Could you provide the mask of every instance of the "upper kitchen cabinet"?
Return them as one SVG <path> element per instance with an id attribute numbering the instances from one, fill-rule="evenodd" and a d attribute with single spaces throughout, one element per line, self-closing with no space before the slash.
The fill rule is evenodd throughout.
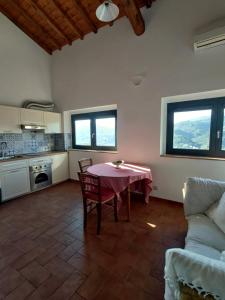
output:
<path id="1" fill-rule="evenodd" d="M 44 124 L 44 112 L 39 110 L 25 109 L 21 109 L 21 123 L 24 124 L 42 125 Z"/>
<path id="2" fill-rule="evenodd" d="M 46 112 L 44 112 L 44 125 L 46 126 L 45 133 L 60 133 L 62 132 L 61 115 L 60 113 Z"/>
<path id="3" fill-rule="evenodd" d="M 21 125 L 20 118 L 20 109 L 15 107 L 0 106 L 0 133 L 21 133 L 21 132 L 20 123 Z"/>

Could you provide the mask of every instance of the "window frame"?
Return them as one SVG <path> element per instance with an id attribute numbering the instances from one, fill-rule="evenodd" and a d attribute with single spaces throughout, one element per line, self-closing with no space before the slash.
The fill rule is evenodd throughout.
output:
<path id="1" fill-rule="evenodd" d="M 116 151 L 117 149 L 117 110 L 109 110 L 107 111 L 102 111 L 86 113 L 76 114 L 72 114 L 71 117 L 72 139 L 72 148 L 75 149 L 87 150 Z M 109 118 L 114 116 L 115 120 L 115 146 L 97 146 L 96 143 L 96 124 L 95 120 L 101 118 Z M 90 121 L 91 146 L 79 145 L 77 145 L 76 142 L 75 125 L 75 121 L 80 120 L 86 120 L 89 119 Z"/>
<path id="2" fill-rule="evenodd" d="M 218 98 L 214 98 L 208 99 L 196 100 L 177 102 L 167 103 L 167 117 L 166 140 L 166 154 L 174 155 L 210 157 L 225 157 L 225 150 L 221 150 L 223 133 L 223 124 L 225 104 L 225 97 Z M 174 120 L 173 116 L 175 112 L 189 111 L 198 110 L 202 110 L 205 109 L 212 109 L 211 122 L 209 142 L 209 150 L 173 149 Z M 217 132 L 220 131 L 220 136 L 218 139 Z"/>

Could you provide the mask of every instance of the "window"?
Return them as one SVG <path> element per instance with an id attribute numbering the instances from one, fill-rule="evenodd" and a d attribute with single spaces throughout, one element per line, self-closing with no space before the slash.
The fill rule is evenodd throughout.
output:
<path id="1" fill-rule="evenodd" d="M 167 134 L 166 153 L 168 154 L 197 156 L 220 157 L 225 157 L 225 98 L 212 99 L 169 103 L 167 106 Z"/>
<path id="2" fill-rule="evenodd" d="M 77 149 L 106 150 L 117 150 L 117 136 L 116 132 L 117 126 L 117 110 L 111 110 L 107 111 L 89 113 L 79 114 L 75 114 L 71 116 L 72 128 L 72 140 L 73 148 Z"/>

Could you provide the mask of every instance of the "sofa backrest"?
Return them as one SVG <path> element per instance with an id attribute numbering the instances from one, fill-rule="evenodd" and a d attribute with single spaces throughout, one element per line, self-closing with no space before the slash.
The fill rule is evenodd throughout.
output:
<path id="1" fill-rule="evenodd" d="M 208 179 L 204 178 L 191 177 L 187 179 L 184 188 L 184 211 L 186 216 L 187 216 L 199 213 L 204 213 L 214 202 L 219 200 L 225 191 L 225 182 Z"/>

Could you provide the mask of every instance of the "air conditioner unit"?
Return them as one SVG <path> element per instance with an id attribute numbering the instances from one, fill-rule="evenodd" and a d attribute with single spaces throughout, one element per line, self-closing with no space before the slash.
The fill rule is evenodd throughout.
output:
<path id="1" fill-rule="evenodd" d="M 224 45 L 225 43 L 225 26 L 223 26 L 209 31 L 201 34 L 196 35 L 195 39 L 194 40 L 194 50 L 198 51 L 197 50 L 209 48 Z"/>

